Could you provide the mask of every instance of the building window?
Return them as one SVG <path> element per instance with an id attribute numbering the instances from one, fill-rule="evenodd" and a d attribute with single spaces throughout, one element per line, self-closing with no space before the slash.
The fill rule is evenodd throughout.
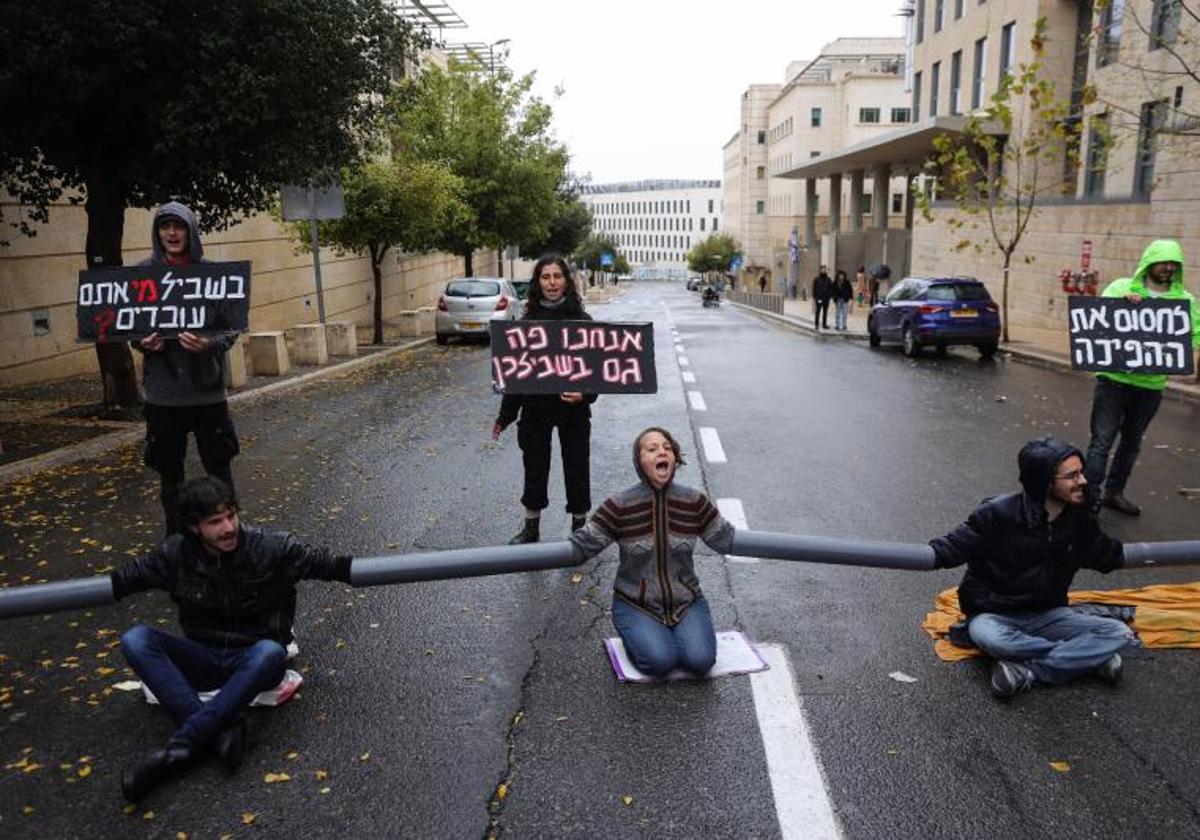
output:
<path id="1" fill-rule="evenodd" d="M 712 231 L 717 233 L 718 227 L 718 220 L 715 216 L 712 219 Z"/>
<path id="2" fill-rule="evenodd" d="M 938 115 L 938 90 L 940 82 L 940 62 L 934 62 L 931 67 L 930 90 L 930 100 L 929 113 L 931 117 Z"/>
<path id="3" fill-rule="evenodd" d="M 821 152 L 817 150 L 813 150 L 811 151 L 810 152 L 810 158 L 815 158 L 820 156 Z"/>
<path id="4" fill-rule="evenodd" d="M 903 210 L 903 201 L 904 197 L 903 193 L 892 193 L 891 210 L 892 214 L 900 214 Z"/>
<path id="5" fill-rule="evenodd" d="M 766 134 L 765 130 L 759 130 L 757 133 L 757 140 L 758 144 L 765 144 L 766 140 Z"/>
<path id="6" fill-rule="evenodd" d="M 862 208 L 862 213 L 868 215 L 872 213 L 873 199 L 873 192 L 864 192 L 862 196 L 862 200 L 861 204 Z"/>
<path id="7" fill-rule="evenodd" d="M 1088 136 L 1087 169 L 1085 175 L 1085 185 L 1084 194 L 1088 197 L 1102 197 L 1104 194 L 1108 152 L 1109 124 L 1109 114 L 1101 114 L 1094 117 Z"/>
<path id="8" fill-rule="evenodd" d="M 922 80 L 922 72 L 915 72 L 913 79 L 912 121 L 917 122 L 920 120 L 921 106 Z"/>
<path id="9" fill-rule="evenodd" d="M 713 212 L 714 203 L 713 199 L 709 199 L 708 202 L 708 212 L 711 213 Z"/>
<path id="10" fill-rule="evenodd" d="M 1119 52 L 1121 33 L 1125 8 L 1125 0 L 1112 0 L 1101 9 L 1098 29 L 1096 66 L 1101 67 L 1107 65 L 1115 61 Z"/>
<path id="11" fill-rule="evenodd" d="M 810 121 L 811 127 L 818 128 L 821 126 L 822 109 L 819 107 L 812 107 L 811 112 Z"/>
<path id="12" fill-rule="evenodd" d="M 756 169 L 756 179 L 761 180 L 765 178 L 765 166 L 757 166 Z"/>
<path id="13" fill-rule="evenodd" d="M 1013 65 L 1014 35 L 1015 21 L 1004 25 L 1001 31 L 1001 37 L 999 63 L 999 78 L 1002 86 Z"/>
<path id="14" fill-rule="evenodd" d="M 1178 37 L 1181 14 L 1181 0 L 1155 0 L 1154 4 L 1150 37 L 1150 51 L 1166 45 L 1175 43 Z"/>
<path id="15" fill-rule="evenodd" d="M 859 115 L 859 119 L 860 123 L 880 123 L 880 109 L 876 107 L 868 107 L 866 108 L 860 108 Z"/>
<path id="16" fill-rule="evenodd" d="M 699 220 L 699 229 L 701 232 L 705 232 L 705 228 L 706 220 L 702 216 Z"/>
<path id="17" fill-rule="evenodd" d="M 958 50 L 953 53 L 951 58 L 950 85 L 949 113 L 955 115 L 961 114 L 961 78 L 962 50 Z"/>
<path id="18" fill-rule="evenodd" d="M 934 33 L 939 32 L 943 29 L 944 15 L 944 10 L 945 0 L 935 0 L 934 19 Z"/>
<path id="19" fill-rule="evenodd" d="M 910 122 L 910 108 L 891 108 L 891 123 L 906 123 Z"/>
<path id="20" fill-rule="evenodd" d="M 1157 135 L 1163 125 L 1168 103 L 1163 100 L 1143 104 L 1140 115 L 1134 188 L 1134 193 L 1139 196 L 1148 196 L 1153 189 L 1157 139 Z"/>
<path id="21" fill-rule="evenodd" d="M 956 20 L 962 18 L 964 11 L 964 0 L 954 0 L 954 17 Z"/>
<path id="22" fill-rule="evenodd" d="M 923 42 L 924 38 L 924 28 L 926 8 L 925 0 L 917 0 L 915 15 L 916 21 L 916 43 L 919 44 Z"/>
<path id="23" fill-rule="evenodd" d="M 981 108 L 985 93 L 986 37 L 975 40 L 974 49 L 974 63 L 972 80 L 971 107 L 974 110 Z"/>

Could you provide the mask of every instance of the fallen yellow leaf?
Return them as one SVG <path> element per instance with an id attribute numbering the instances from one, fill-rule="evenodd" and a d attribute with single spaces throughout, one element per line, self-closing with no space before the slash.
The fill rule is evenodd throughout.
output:
<path id="1" fill-rule="evenodd" d="M 286 773 L 277 773 L 267 772 L 264 777 L 264 782 L 270 784 L 280 782 L 290 781 L 290 776 Z"/>
<path id="2" fill-rule="evenodd" d="M 621 795 L 621 801 L 627 806 L 632 806 L 634 799 L 632 796 L 626 795 Z"/>
<path id="3" fill-rule="evenodd" d="M 570 579 L 573 584 L 577 584 L 581 582 L 583 578 L 583 574 L 579 573 L 572 574 Z"/>
<path id="4" fill-rule="evenodd" d="M 296 760 L 299 756 L 299 752 L 295 751 L 291 751 L 284 756 L 288 760 Z"/>
<path id="5" fill-rule="evenodd" d="M 497 800 L 502 801 L 506 798 L 508 790 L 507 783 L 500 783 L 496 790 L 496 796 Z"/>
<path id="6" fill-rule="evenodd" d="M 318 793 L 321 794 L 329 794 L 331 790 L 332 789 L 328 787 L 324 787 L 320 789 L 319 789 Z"/>
<path id="7" fill-rule="evenodd" d="M 370 751 L 362 754 L 359 758 L 360 761 L 365 762 L 369 760 L 371 755 Z"/>
<path id="8" fill-rule="evenodd" d="M 35 811 L 35 807 L 27 805 L 23 807 L 23 815 L 32 815 Z"/>
<path id="9" fill-rule="evenodd" d="M 79 768 L 77 772 L 79 777 L 84 778 L 88 777 L 92 771 L 92 767 L 89 765 L 84 765 Z"/>
<path id="10" fill-rule="evenodd" d="M 153 820 L 156 812 L 150 811 L 146 811 L 142 816 L 144 820 Z"/>
<path id="11" fill-rule="evenodd" d="M 1050 761 L 1049 766 L 1057 772 L 1066 772 L 1070 770 L 1070 766 L 1068 762 L 1064 761 Z"/>
<path id="12" fill-rule="evenodd" d="M 128 804 L 123 807 L 123 813 L 127 814 L 131 814 L 136 811 L 137 807 L 135 804 Z"/>
<path id="13" fill-rule="evenodd" d="M 328 772 L 325 770 L 319 769 L 314 772 L 315 780 L 325 780 L 328 776 Z"/>
<path id="14" fill-rule="evenodd" d="M 186 832 L 180 831 L 176 833 L 176 840 L 188 840 L 188 836 Z"/>
<path id="15" fill-rule="evenodd" d="M 252 812 L 244 812 L 241 817 L 242 823 L 245 825 L 249 825 L 254 823 L 257 817 L 257 814 Z"/>

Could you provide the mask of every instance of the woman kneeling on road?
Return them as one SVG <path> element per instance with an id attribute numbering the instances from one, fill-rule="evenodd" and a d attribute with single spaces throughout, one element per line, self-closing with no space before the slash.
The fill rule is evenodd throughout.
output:
<path id="1" fill-rule="evenodd" d="M 551 440 L 553 429 L 557 427 L 562 457 L 568 513 L 572 515 L 572 531 L 582 527 L 591 506 L 590 487 L 590 406 L 596 399 L 596 394 L 568 393 L 546 395 L 505 395 L 492 430 L 492 439 L 497 440 L 505 428 L 518 418 L 518 443 L 522 451 L 524 471 L 524 488 L 521 501 L 525 509 L 524 526 L 511 540 L 510 545 L 539 542 L 541 511 L 548 506 L 548 483 L 551 459 Z M 535 264 L 523 318 L 533 320 L 592 320 L 585 310 L 565 259 L 556 255 L 545 255 Z"/>
<path id="2" fill-rule="evenodd" d="M 734 530 L 702 492 L 673 482 L 677 467 L 685 463 L 678 442 L 664 429 L 651 426 L 636 437 L 633 454 L 639 483 L 605 500 L 582 528 L 573 533 L 570 541 L 584 558 L 595 556 L 616 540 L 620 547 L 620 561 L 614 585 L 613 621 L 633 664 L 646 675 L 662 676 L 679 667 L 699 675 L 709 672 L 716 658 L 716 639 L 709 607 L 701 591 L 694 567 L 693 552 L 697 536 L 716 552 L 731 552 Z"/>

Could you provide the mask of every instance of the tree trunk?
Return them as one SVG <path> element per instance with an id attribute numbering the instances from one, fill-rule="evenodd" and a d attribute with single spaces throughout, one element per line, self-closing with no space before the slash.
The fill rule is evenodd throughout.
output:
<path id="1" fill-rule="evenodd" d="M 1009 335 L 1009 312 L 1008 308 L 1009 294 L 1009 275 L 1011 254 L 1006 253 L 1004 257 L 1002 295 L 1002 341 L 1007 344 L 1010 340 Z"/>
<path id="2" fill-rule="evenodd" d="M 504 259 L 503 254 L 503 249 L 497 249 L 497 266 L 498 264 L 497 276 L 502 278 L 504 277 L 503 268 L 503 263 Z"/>
<path id="3" fill-rule="evenodd" d="M 87 194 L 86 211 L 88 222 L 86 242 L 86 268 L 91 269 L 123 265 L 122 250 L 125 201 L 124 187 L 99 175 L 87 178 Z M 95 345 L 103 387 L 103 400 L 106 409 L 121 407 L 131 408 L 142 404 L 131 350 L 127 342 L 100 342 Z"/>
<path id="4" fill-rule="evenodd" d="M 464 255 L 464 271 L 466 277 L 474 277 L 473 260 L 473 249 L 468 249 Z"/>
<path id="5" fill-rule="evenodd" d="M 376 255 L 375 247 L 370 247 L 374 289 L 373 312 L 373 343 L 377 345 L 383 344 L 382 272 L 381 267 L 383 252 Z"/>

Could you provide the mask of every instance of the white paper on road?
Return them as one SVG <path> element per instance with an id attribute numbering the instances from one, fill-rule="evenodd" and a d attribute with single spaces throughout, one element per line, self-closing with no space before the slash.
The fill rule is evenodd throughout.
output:
<path id="1" fill-rule="evenodd" d="M 914 683 L 918 681 L 917 678 L 900 671 L 893 671 L 887 675 L 895 681 L 905 683 Z"/>
<path id="2" fill-rule="evenodd" d="M 722 676 L 746 674 L 764 670 L 770 667 L 741 631 L 722 631 L 717 633 L 717 657 L 713 668 L 703 676 L 677 669 L 663 677 L 654 677 L 643 674 L 631 663 L 620 637 L 605 638 L 605 646 L 618 681 L 645 683 L 681 680 L 709 679 Z"/>
<path id="3" fill-rule="evenodd" d="M 260 693 L 251 701 L 250 706 L 269 707 L 281 705 L 289 700 L 296 692 L 304 682 L 302 675 L 293 670 L 287 669 L 280 683 L 274 688 Z M 146 700 L 149 704 L 158 705 L 158 700 L 147 686 L 134 682 L 134 685 L 140 685 Z M 295 641 L 288 643 L 286 651 L 288 661 L 298 655 L 299 650 L 298 646 Z M 199 699 L 203 702 L 209 702 L 217 695 L 218 689 L 198 693 Z"/>

